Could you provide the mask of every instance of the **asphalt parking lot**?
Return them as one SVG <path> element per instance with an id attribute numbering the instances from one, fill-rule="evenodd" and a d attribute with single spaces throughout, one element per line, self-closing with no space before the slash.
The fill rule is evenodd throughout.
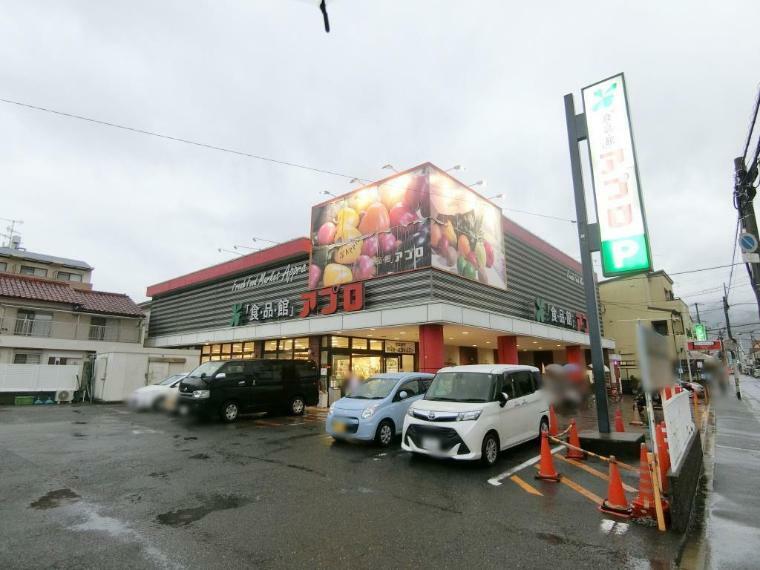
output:
<path id="1" fill-rule="evenodd" d="M 198 422 L 148 413 L 138 414 L 116 405 L 0 408 L 0 492 L 2 496 L 0 568 L 96 568 L 389 567 L 467 566 L 534 568 L 608 568 L 613 560 L 616 568 L 669 568 L 679 549 L 679 536 L 633 522 L 616 520 L 597 511 L 596 501 L 606 495 L 605 466 L 592 461 L 578 466 L 556 456 L 555 465 L 565 476 L 561 484 L 533 480 L 538 443 L 527 444 L 504 453 L 493 468 L 412 457 L 396 443 L 387 452 L 369 445 L 337 444 L 324 434 L 324 411 L 309 410 L 304 417 L 249 417 L 231 425 Z M 636 487 L 636 475 L 623 472 L 624 484 Z"/>

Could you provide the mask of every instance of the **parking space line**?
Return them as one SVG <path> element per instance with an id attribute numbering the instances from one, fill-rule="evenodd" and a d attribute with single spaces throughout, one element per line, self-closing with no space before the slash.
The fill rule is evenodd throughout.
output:
<path id="1" fill-rule="evenodd" d="M 581 485 L 573 481 L 563 474 L 560 480 L 560 482 L 588 499 L 598 505 L 602 505 L 603 499 Z M 536 466 L 536 470 L 540 467 Z"/>
<path id="2" fill-rule="evenodd" d="M 512 476 L 522 470 L 535 464 L 540 460 L 540 456 L 536 456 L 499 475 L 488 479 L 488 483 L 494 486 L 500 486 L 502 480 Z M 562 445 L 558 445 L 551 450 L 551 454 L 555 454 L 565 447 Z"/>
<path id="3" fill-rule="evenodd" d="M 517 475 L 514 475 L 509 478 L 525 491 L 530 494 L 538 496 L 543 496 L 543 494 L 537 489 L 529 484 Z"/>
<path id="4" fill-rule="evenodd" d="M 563 461 L 567 463 L 577 467 L 585 471 L 590 474 L 595 476 L 603 480 L 608 481 L 610 476 L 590 466 L 571 459 L 564 458 L 566 457 L 559 455 L 557 457 Z M 637 489 L 634 488 L 624 483 L 623 482 L 623 487 L 626 491 L 631 492 L 637 492 Z"/>

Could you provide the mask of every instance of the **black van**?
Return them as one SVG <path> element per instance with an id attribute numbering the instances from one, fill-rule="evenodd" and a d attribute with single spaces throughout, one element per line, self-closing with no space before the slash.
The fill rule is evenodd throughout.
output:
<path id="1" fill-rule="evenodd" d="M 306 405 L 316 405 L 318 401 L 318 383 L 319 371 L 316 364 L 309 360 L 229 360 L 207 362 L 194 369 L 179 385 L 178 409 L 185 414 L 193 412 L 205 415 L 217 415 L 224 421 L 233 423 L 241 413 L 282 410 L 294 415 L 303 414 Z"/>

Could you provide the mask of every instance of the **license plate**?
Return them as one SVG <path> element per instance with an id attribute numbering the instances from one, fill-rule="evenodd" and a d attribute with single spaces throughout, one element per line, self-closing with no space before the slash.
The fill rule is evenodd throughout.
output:
<path id="1" fill-rule="evenodd" d="M 432 451 L 440 451 L 440 440 L 433 438 L 427 437 L 422 439 L 422 447 L 427 450 Z"/>
<path id="2" fill-rule="evenodd" d="M 333 422 L 333 430 L 337 433 L 344 433 L 346 430 L 346 424 L 342 422 Z"/>

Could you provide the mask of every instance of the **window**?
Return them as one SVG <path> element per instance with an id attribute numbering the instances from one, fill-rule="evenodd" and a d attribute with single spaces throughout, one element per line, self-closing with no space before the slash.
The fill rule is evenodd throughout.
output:
<path id="1" fill-rule="evenodd" d="M 56 279 L 61 281 L 82 282 L 82 275 L 77 273 L 66 272 L 58 271 L 56 275 Z"/>
<path id="2" fill-rule="evenodd" d="M 370 350 L 377 351 L 382 351 L 383 349 L 383 341 L 381 340 L 370 340 L 369 343 Z"/>
<path id="3" fill-rule="evenodd" d="M 661 320 L 659 321 L 652 321 L 652 327 L 655 332 L 664 336 L 668 335 L 668 320 Z"/>
<path id="4" fill-rule="evenodd" d="M 428 378 L 424 378 L 419 380 L 420 386 L 420 393 L 424 394 L 425 393 L 426 393 L 430 386 L 432 382 L 432 379 Z"/>
<path id="5" fill-rule="evenodd" d="M 419 391 L 418 381 L 415 379 L 404 382 L 399 388 L 397 394 L 403 391 L 407 391 L 408 397 L 412 397 L 418 395 Z"/>
<path id="6" fill-rule="evenodd" d="M 533 375 L 530 371 L 521 371 L 510 374 L 512 379 L 515 392 L 515 397 L 521 397 L 529 395 L 535 391 Z"/>
<path id="7" fill-rule="evenodd" d="M 58 357 L 50 356 L 48 359 L 48 365 L 66 365 L 68 360 L 66 357 Z"/>
<path id="8" fill-rule="evenodd" d="M 512 375 L 505 373 L 501 380 L 501 385 L 499 389 L 499 393 L 506 393 L 510 399 L 515 397 L 515 389 L 513 383 Z"/>
<path id="9" fill-rule="evenodd" d="M 21 266 L 20 273 L 24 275 L 29 275 L 37 277 L 47 277 L 48 271 L 47 269 L 39 268 L 31 266 Z"/>
<path id="10" fill-rule="evenodd" d="M 25 336 L 47 337 L 51 334 L 53 313 L 43 313 L 31 310 L 19 309 L 17 315 L 14 331 L 14 334 Z"/>
<path id="11" fill-rule="evenodd" d="M 264 352 L 276 352 L 277 350 L 277 341 L 275 340 L 268 340 L 264 342 Z"/>
<path id="12" fill-rule="evenodd" d="M 220 370 L 229 376 L 234 375 L 239 375 L 243 373 L 244 369 L 244 364 L 237 362 L 231 362 L 233 363 L 228 363 Z"/>
<path id="13" fill-rule="evenodd" d="M 349 348 L 349 343 L 350 339 L 347 337 L 342 337 L 333 336 L 331 339 L 331 344 L 333 348 Z"/>
<path id="14" fill-rule="evenodd" d="M 16 352 L 14 356 L 13 364 L 40 364 L 41 360 L 41 353 L 28 352 L 26 353 L 20 353 Z"/>
<path id="15" fill-rule="evenodd" d="M 4 272 L 7 271 L 7 262 L 0 262 L 0 272 Z"/>
<path id="16" fill-rule="evenodd" d="M 104 317 L 96 317 L 92 316 L 90 320 L 89 340 L 104 340 L 106 331 L 107 319 Z"/>
<path id="17" fill-rule="evenodd" d="M 354 338 L 352 341 L 352 348 L 355 349 L 363 350 L 367 350 L 368 346 L 368 342 L 367 339 L 359 338 Z"/>

